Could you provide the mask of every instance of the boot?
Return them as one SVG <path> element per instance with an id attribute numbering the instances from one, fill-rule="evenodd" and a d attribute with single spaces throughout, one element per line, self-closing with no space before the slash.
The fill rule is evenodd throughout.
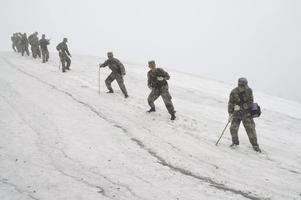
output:
<path id="1" fill-rule="evenodd" d="M 171 120 L 175 120 L 176 118 L 175 114 L 171 114 Z"/>
<path id="2" fill-rule="evenodd" d="M 253 146 L 253 150 L 257 152 L 261 153 L 261 148 L 260 150 L 259 146 Z"/>
<path id="3" fill-rule="evenodd" d="M 129 97 L 128 94 L 123 95 L 126 97 L 124 98 L 128 98 Z"/>
<path id="4" fill-rule="evenodd" d="M 112 90 L 110 90 L 105 93 L 114 93 L 114 91 Z"/>
<path id="5" fill-rule="evenodd" d="M 239 146 L 239 143 L 233 143 L 229 146 L 232 148 L 236 148 L 235 147 Z"/>
<path id="6" fill-rule="evenodd" d="M 148 113 L 155 112 L 156 111 L 154 107 L 151 108 L 151 109 L 147 111 Z"/>

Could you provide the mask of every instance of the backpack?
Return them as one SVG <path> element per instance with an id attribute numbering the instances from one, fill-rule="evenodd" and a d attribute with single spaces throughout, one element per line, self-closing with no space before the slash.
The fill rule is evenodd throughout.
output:
<path id="1" fill-rule="evenodd" d="M 262 112 L 261 111 L 261 107 L 257 104 L 259 103 L 253 103 L 251 108 L 250 111 L 252 117 L 255 118 L 259 117 L 260 116 Z"/>

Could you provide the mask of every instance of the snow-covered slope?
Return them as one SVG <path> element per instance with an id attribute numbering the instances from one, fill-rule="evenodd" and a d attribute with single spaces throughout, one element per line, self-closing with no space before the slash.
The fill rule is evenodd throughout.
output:
<path id="1" fill-rule="evenodd" d="M 105 94 L 106 89 L 103 82 L 110 71 L 106 69 L 101 70 L 101 92 L 98 96 L 98 63 L 105 61 L 99 58 L 86 56 L 73 56 L 72 61 L 72 70 L 64 74 L 59 71 L 58 57 L 53 56 L 48 64 L 12 53 L 0 53 L 0 200 L 30 199 L 49 200 L 92 200 L 97 199 L 140 200 L 260 199 L 301 199 L 301 104 L 255 92 L 256 101 L 263 107 L 263 116 L 256 120 L 259 143 L 264 152 L 260 155 L 251 149 L 244 128 L 240 129 L 240 147 L 234 150 L 227 146 L 232 143 L 228 129 L 218 148 L 214 145 L 227 120 L 227 105 L 228 95 L 233 86 L 192 75 L 171 71 L 170 89 L 178 117 L 174 122 L 170 121 L 161 99 L 157 101 L 157 113 L 145 114 L 148 107 L 146 99 L 149 91 L 146 85 L 146 77 L 147 67 L 125 63 L 127 69 L 126 84 L 131 98 L 124 99 L 116 83 L 113 84 L 116 94 Z"/>

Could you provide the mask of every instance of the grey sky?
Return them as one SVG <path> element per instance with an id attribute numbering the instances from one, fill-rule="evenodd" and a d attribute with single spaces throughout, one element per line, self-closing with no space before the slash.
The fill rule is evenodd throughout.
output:
<path id="1" fill-rule="evenodd" d="M 301 101 L 301 90 L 299 81 L 301 77 L 301 0 L 186 0 L 181 1 L 173 0 L 83 0 L 0 0 L 0 50 L 11 50 L 10 35 L 14 32 L 34 32 L 45 33 L 51 40 L 51 51 L 63 37 L 69 37 L 69 46 L 71 53 L 88 54 L 100 56 L 105 56 L 107 51 L 114 51 L 116 56 L 122 60 L 144 63 L 151 59 L 155 59 L 160 66 L 177 69 L 181 71 L 198 74 L 231 83 L 236 83 L 237 78 L 241 76 L 247 77 L 253 89 L 259 90 L 290 99 Z"/>

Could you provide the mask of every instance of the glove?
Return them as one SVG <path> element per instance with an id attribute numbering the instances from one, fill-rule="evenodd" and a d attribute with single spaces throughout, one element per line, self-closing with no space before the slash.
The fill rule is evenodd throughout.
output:
<path id="1" fill-rule="evenodd" d="M 157 77 L 158 82 L 159 81 L 163 81 L 164 79 L 164 77 Z"/>
<path id="2" fill-rule="evenodd" d="M 240 106 L 236 105 L 234 107 L 234 111 L 239 111 L 240 110 Z"/>
<path id="3" fill-rule="evenodd" d="M 233 114 L 229 114 L 228 122 L 232 121 L 233 117 Z"/>

